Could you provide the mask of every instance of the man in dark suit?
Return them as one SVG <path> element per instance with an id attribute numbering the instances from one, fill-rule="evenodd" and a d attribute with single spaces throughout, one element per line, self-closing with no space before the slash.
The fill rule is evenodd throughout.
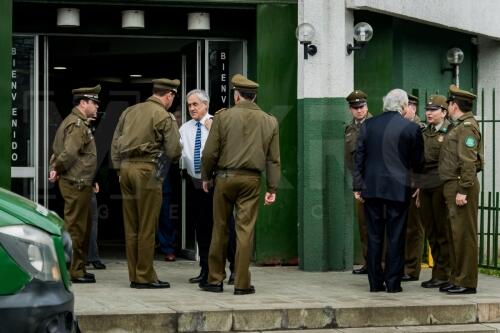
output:
<path id="1" fill-rule="evenodd" d="M 353 187 L 355 198 L 364 203 L 368 232 L 368 275 L 371 292 L 384 291 L 387 287 L 387 292 L 401 292 L 401 278 L 404 272 L 405 236 L 409 202 L 411 194 L 410 181 L 410 172 L 419 170 L 423 162 L 423 141 L 420 126 L 403 118 L 408 108 L 408 97 L 405 91 L 398 89 L 393 89 L 384 98 L 384 112 L 380 115 L 365 121 L 360 131 L 355 158 L 355 168 L 353 177 Z M 381 266 L 384 234 L 386 232 L 387 246 L 387 252 L 384 271 Z"/>

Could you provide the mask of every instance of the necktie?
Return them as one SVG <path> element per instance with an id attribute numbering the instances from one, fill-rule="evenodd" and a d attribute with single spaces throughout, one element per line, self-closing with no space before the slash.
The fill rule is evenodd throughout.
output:
<path id="1" fill-rule="evenodd" d="M 201 144 L 201 124 L 200 122 L 196 122 L 196 127 L 197 127 L 195 139 L 194 152 L 194 156 L 193 160 L 194 164 L 194 170 L 196 174 L 200 173 L 201 171 L 201 160 L 200 156 Z"/>

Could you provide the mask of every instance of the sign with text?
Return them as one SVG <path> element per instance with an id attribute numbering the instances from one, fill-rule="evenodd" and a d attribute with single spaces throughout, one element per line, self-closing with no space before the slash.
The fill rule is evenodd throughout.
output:
<path id="1" fill-rule="evenodd" d="M 211 99 L 210 108 L 211 114 L 222 108 L 226 108 L 230 106 L 230 93 L 229 60 L 229 49 L 218 49 L 216 50 L 211 50 L 210 57 L 210 71 L 209 75 L 210 79 L 210 97 Z"/>
<path id="2" fill-rule="evenodd" d="M 32 135 L 33 121 L 33 102 L 32 98 L 34 69 L 34 37 L 18 36 L 14 36 L 13 40 L 12 53 L 11 90 L 11 102 L 11 165 L 14 167 L 23 167 L 32 166 L 32 153 L 31 149 L 33 141 Z"/>

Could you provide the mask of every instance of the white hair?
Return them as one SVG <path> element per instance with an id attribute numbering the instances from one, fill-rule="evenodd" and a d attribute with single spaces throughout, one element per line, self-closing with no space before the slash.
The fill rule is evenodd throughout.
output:
<path id="1" fill-rule="evenodd" d="M 387 111 L 394 111 L 403 112 L 403 106 L 408 105 L 408 96 L 406 92 L 404 90 L 400 89 L 393 89 L 385 96 L 383 98 L 383 108 L 384 112 Z"/>
<path id="2" fill-rule="evenodd" d="M 206 91 L 199 89 L 193 89 L 195 90 L 191 90 L 186 96 L 186 99 L 193 95 L 197 96 L 201 102 L 205 103 L 205 104 L 209 105 L 210 100 L 208 95 L 206 92 Z"/>

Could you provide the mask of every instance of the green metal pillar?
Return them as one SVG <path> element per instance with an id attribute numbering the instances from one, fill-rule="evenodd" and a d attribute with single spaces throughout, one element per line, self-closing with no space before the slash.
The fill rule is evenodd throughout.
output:
<path id="1" fill-rule="evenodd" d="M 277 201 L 274 205 L 261 207 L 256 229 L 256 261 L 260 264 L 281 264 L 296 263 L 297 253 L 297 108 L 297 64 L 295 30 L 297 19 L 297 6 L 288 4 L 263 4 L 257 6 L 257 30 L 256 34 L 257 60 L 257 81 L 260 85 L 257 102 L 263 110 L 272 114 L 278 119 L 280 128 L 280 144 L 282 177 L 277 196 Z"/>
<path id="2" fill-rule="evenodd" d="M 11 63 L 12 41 L 12 0 L 0 1 L 0 187 L 10 189 L 11 183 L 11 93 Z"/>

